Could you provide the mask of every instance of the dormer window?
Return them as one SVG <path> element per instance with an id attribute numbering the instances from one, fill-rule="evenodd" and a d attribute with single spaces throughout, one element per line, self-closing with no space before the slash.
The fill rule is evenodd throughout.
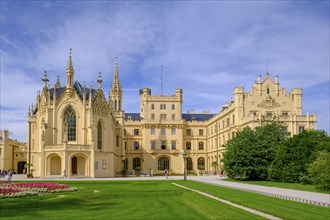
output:
<path id="1" fill-rule="evenodd" d="M 270 94 L 270 90 L 268 86 L 266 90 L 267 94 Z"/>

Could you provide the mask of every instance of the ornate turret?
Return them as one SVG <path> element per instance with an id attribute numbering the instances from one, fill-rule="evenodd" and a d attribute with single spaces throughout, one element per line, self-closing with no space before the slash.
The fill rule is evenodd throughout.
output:
<path id="1" fill-rule="evenodd" d="M 59 78 L 59 76 L 57 76 L 57 80 L 55 85 L 53 86 L 56 88 L 60 88 L 61 86 Z"/>
<path id="2" fill-rule="evenodd" d="M 47 82 L 49 81 L 47 77 L 47 73 L 45 69 L 44 74 L 44 76 L 42 80 L 44 83 L 44 88 L 47 88 Z"/>
<path id="3" fill-rule="evenodd" d="M 102 82 L 103 82 L 101 74 L 101 72 L 99 72 L 98 80 L 97 81 L 98 85 L 98 89 L 101 89 Z"/>
<path id="4" fill-rule="evenodd" d="M 69 57 L 68 64 L 66 71 L 66 87 L 69 88 L 73 88 L 74 76 L 74 71 L 72 63 L 72 48 L 70 48 L 70 53 Z"/>
<path id="5" fill-rule="evenodd" d="M 112 105 L 114 111 L 122 111 L 122 89 L 120 85 L 119 78 L 118 67 L 118 63 L 117 58 L 115 62 L 114 75 L 113 82 L 111 87 L 109 95 L 109 99 L 110 105 Z"/>

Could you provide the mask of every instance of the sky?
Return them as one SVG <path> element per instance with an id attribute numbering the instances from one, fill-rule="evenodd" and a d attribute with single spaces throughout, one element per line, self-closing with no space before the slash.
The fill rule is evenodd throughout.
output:
<path id="1" fill-rule="evenodd" d="M 1 39 L 0 52 L 1 58 L 0 129 L 9 129 L 11 139 L 27 142 L 27 114 L 29 106 L 36 101 L 36 93 L 43 88 L 42 76 L 46 69 L 50 86 L 54 85 L 58 75 L 62 85 L 65 85 L 65 74 L 70 48 L 72 48 L 72 55 L 75 77 L 80 83 L 93 84 L 96 89 L 98 73 L 102 73 L 103 82 L 102 87 L 107 98 L 113 77 L 115 59 L 118 57 L 120 83 L 123 89 L 123 109 L 127 112 L 139 112 L 139 88 L 150 88 L 153 95 L 162 94 L 174 94 L 176 88 L 183 88 L 183 113 L 193 109 L 197 114 L 207 109 L 212 113 L 218 113 L 224 103 L 232 98 L 234 87 L 243 87 L 248 93 L 260 74 L 264 80 L 267 70 L 273 80 L 275 75 L 279 75 L 280 87 L 285 87 L 289 93 L 294 88 L 303 88 L 303 113 L 317 114 L 317 129 L 325 130 L 329 134 L 330 112 L 329 99 L 330 92 L 329 49 L 329 1 L 5 1 L 1 0 L 1 6 Z M 161 88 L 161 78 L 164 84 Z"/>

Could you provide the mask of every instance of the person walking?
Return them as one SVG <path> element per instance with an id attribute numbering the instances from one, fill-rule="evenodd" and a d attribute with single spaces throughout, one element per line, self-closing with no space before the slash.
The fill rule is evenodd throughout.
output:
<path id="1" fill-rule="evenodd" d="M 165 176 L 167 180 L 168 178 L 168 171 L 169 170 L 165 169 Z"/>
<path id="2" fill-rule="evenodd" d="M 12 173 L 11 169 L 9 169 L 7 175 L 7 180 L 10 182 L 12 178 Z"/>

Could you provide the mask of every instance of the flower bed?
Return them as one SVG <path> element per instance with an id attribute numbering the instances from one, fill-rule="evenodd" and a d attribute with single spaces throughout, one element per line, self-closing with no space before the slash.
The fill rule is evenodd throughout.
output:
<path id="1" fill-rule="evenodd" d="M 0 181 L 0 199 L 3 198 L 11 198 L 20 197 L 31 196 L 35 196 L 41 193 L 49 193 L 62 192 L 77 191 L 77 187 L 72 187 L 60 184 L 45 182 L 36 182 L 18 183 L 6 182 Z"/>

